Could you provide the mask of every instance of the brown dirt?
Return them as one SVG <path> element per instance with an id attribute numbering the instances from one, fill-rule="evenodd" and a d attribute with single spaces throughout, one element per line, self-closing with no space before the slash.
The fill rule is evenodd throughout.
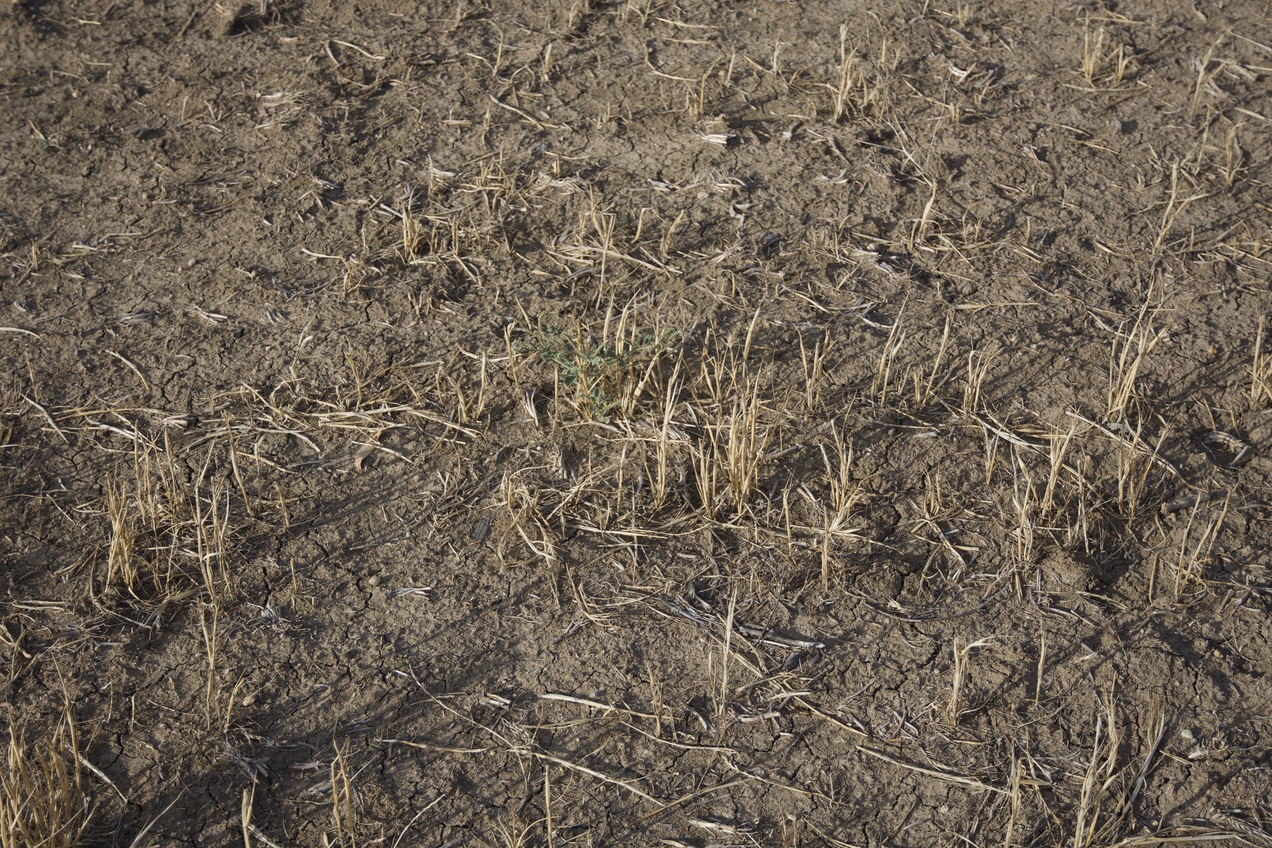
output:
<path id="1" fill-rule="evenodd" d="M 240 5 L 0 1 L 0 287 L 1 641 L 7 660 L 0 695 L 15 750 L 63 763 L 91 811 L 82 845 L 1152 845 L 1158 837 L 1267 845 L 1269 772 L 1272 360 L 1259 340 L 1269 305 L 1272 13 L 1260 2 L 779 3 L 552 0 L 547 3 L 284 0 Z M 44 745 L 64 715 L 79 732 Z"/>

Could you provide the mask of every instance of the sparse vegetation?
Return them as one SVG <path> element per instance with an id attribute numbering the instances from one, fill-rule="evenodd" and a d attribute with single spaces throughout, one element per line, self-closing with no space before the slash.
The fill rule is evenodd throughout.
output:
<path id="1" fill-rule="evenodd" d="M 277 846 L 866 845 L 895 843 L 1110 848 L 1163 844 L 1267 844 L 1264 721 L 1253 706 L 1267 661 L 1269 503 L 1268 186 L 1267 9 L 1246 1 L 1188 9 L 938 3 L 833 10 L 812 4 L 556 0 L 531 8 L 465 3 L 437 14 L 373 3 L 352 17 L 326 0 L 102 9 L 73 0 L 0 11 L 10 129 L 1 130 L 0 280 L 8 316 L 0 330 L 0 708 L 9 748 L 0 776 L 0 848 L 187 843 Z M 208 69 L 235 67 L 234 86 Z"/>
<path id="2" fill-rule="evenodd" d="M 581 328 L 570 331 L 558 326 L 542 323 L 524 330 L 524 337 L 515 344 L 516 352 L 536 355 L 555 369 L 554 395 L 576 414 L 588 420 L 606 421 L 612 414 L 629 418 L 661 377 L 663 358 L 680 335 L 674 330 L 638 328 L 631 320 L 630 308 L 617 315 L 607 312 L 597 340 L 589 340 Z"/>

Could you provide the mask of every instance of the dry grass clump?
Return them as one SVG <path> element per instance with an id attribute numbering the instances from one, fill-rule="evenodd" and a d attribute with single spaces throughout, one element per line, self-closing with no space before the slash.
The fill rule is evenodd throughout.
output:
<path id="1" fill-rule="evenodd" d="M 126 608 L 141 614 L 143 624 L 157 625 L 168 611 L 200 595 L 215 605 L 233 595 L 235 582 L 228 562 L 237 525 L 229 483 L 213 471 L 210 452 L 195 472 L 185 467 L 174 458 L 171 443 L 137 443 L 130 473 L 113 476 L 104 485 L 104 511 L 108 526 L 108 542 L 89 558 L 90 594 L 95 603 L 121 616 Z"/>
<path id="2" fill-rule="evenodd" d="M 708 519 L 715 519 L 724 509 L 738 515 L 748 511 L 759 486 L 761 473 L 774 433 L 766 400 L 771 388 L 749 363 L 752 336 L 749 331 L 744 341 L 709 333 L 703 345 L 697 378 L 689 386 L 690 400 L 686 412 L 691 418 L 698 434 L 693 451 L 693 482 L 699 503 Z"/>
<path id="3" fill-rule="evenodd" d="M 577 324 L 571 330 L 541 321 L 524 329 L 524 336 L 512 345 L 517 354 L 532 354 L 554 367 L 553 397 L 583 420 L 600 421 L 631 417 L 660 380 L 664 359 L 679 338 L 679 333 L 671 328 L 637 326 L 633 306 L 629 305 L 616 314 L 611 304 L 600 327 L 593 334 Z"/>
<path id="4" fill-rule="evenodd" d="M 850 27 L 842 24 L 839 31 L 839 73 L 836 81 L 824 85 L 830 97 L 830 121 L 836 124 L 847 118 L 878 118 L 888 105 L 889 88 L 897 67 L 897 56 L 889 54 L 889 46 L 886 38 L 882 40 L 875 58 L 870 60 L 863 56 L 857 47 L 849 47 Z"/>
<path id="5" fill-rule="evenodd" d="M 630 307 L 615 315 L 612 309 L 594 335 L 577 326 L 571 332 L 540 321 L 513 345 L 515 353 L 532 354 L 553 367 L 551 424 L 556 428 L 574 418 L 612 433 L 603 459 L 575 487 L 598 486 L 624 501 L 639 492 L 642 513 L 647 521 L 673 501 L 708 523 L 725 514 L 738 515 L 750 509 L 775 435 L 772 385 L 749 365 L 750 339 L 722 338 L 710 329 L 696 345 L 672 350 L 681 333 L 666 327 L 636 328 Z M 527 407 L 533 420 L 540 420 L 530 392 Z M 613 474 L 607 484 L 598 477 Z"/>
<path id="6" fill-rule="evenodd" d="M 1153 301 L 1151 289 L 1132 319 L 1127 320 L 1128 329 L 1118 328 L 1112 342 L 1108 375 L 1108 400 L 1104 415 L 1105 421 L 1115 425 L 1125 425 L 1138 393 L 1138 384 L 1145 361 L 1158 345 L 1168 334 L 1167 329 L 1154 329 L 1154 321 L 1163 311 L 1162 305 Z"/>
<path id="7" fill-rule="evenodd" d="M 10 725 L 8 743 L 4 766 L 0 771 L 0 848 L 72 848 L 79 845 L 92 816 L 92 806 L 85 790 L 79 755 L 79 739 L 73 718 L 65 711 L 52 733 L 33 741 L 14 725 Z"/>
<path id="8" fill-rule="evenodd" d="M 1084 30 L 1081 74 L 1083 78 L 1090 87 L 1104 89 L 1113 87 L 1134 79 L 1138 64 L 1135 49 L 1124 43 L 1108 27 L 1101 25 L 1093 33 L 1088 23 Z"/>

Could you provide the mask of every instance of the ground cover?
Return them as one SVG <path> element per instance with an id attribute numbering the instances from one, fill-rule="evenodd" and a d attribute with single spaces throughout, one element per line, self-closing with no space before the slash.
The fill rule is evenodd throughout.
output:
<path id="1" fill-rule="evenodd" d="M 190 5 L 28 0 L 0 9 L 0 584 L 1 846 L 1060 845 L 1269 844 L 1271 378 L 1269 274 L 1272 18 L 1265 3 L 1064 3 L 429 2 L 290 0 Z"/>

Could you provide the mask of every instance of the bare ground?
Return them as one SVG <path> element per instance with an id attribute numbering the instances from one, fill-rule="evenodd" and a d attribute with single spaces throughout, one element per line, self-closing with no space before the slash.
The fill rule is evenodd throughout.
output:
<path id="1" fill-rule="evenodd" d="M 1 708 L 11 736 L 0 778 L 0 846 L 397 845 L 1269 845 L 1269 587 L 1272 355 L 1268 350 L 1272 12 L 1261 2 L 1111 3 L 460 2 L 87 3 L 29 0 L 0 10 L 0 359 Z"/>

